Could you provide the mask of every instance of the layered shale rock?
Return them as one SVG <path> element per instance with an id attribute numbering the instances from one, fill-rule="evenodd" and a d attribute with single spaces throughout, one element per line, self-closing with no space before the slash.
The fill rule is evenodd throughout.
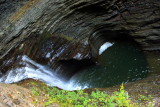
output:
<path id="1" fill-rule="evenodd" d="M 131 36 L 141 45 L 144 50 L 159 50 L 160 48 L 160 1 L 158 0 L 97 0 L 40 0 L 20 0 L 22 1 L 14 0 L 1 0 L 0 3 L 0 37 L 0 53 L 1 59 L 10 50 L 20 43 L 26 38 L 36 32 L 36 34 L 40 34 L 45 31 L 50 33 L 54 33 L 61 34 L 71 37 L 75 40 L 79 40 L 82 42 L 88 42 L 88 38 L 92 35 L 96 35 L 98 33 L 104 33 L 108 36 L 111 36 L 105 32 L 106 30 L 113 31 L 121 30 L 121 31 L 126 33 Z"/>
<path id="2" fill-rule="evenodd" d="M 35 32 L 31 37 L 27 38 L 22 44 L 16 47 L 0 60 L 0 74 L 5 75 L 3 74 L 7 74 L 10 72 L 15 68 L 17 72 L 18 71 L 17 67 L 21 69 L 26 67 L 29 65 L 34 68 L 35 71 L 40 68 L 36 65 L 42 64 L 40 65 L 44 65 L 48 66 L 48 68 L 52 69 L 52 72 L 58 72 L 59 75 L 66 77 L 66 79 L 68 78 L 78 71 L 86 66 L 88 66 L 94 64 L 90 59 L 91 57 L 89 49 L 89 46 L 86 46 L 86 44 L 76 40 L 76 41 L 71 38 L 67 37 L 67 39 L 65 35 L 52 35 L 48 33 L 44 33 L 40 35 L 36 35 Z M 1 82 L 4 82 L 9 77 L 5 76 L 0 79 Z M 33 64 L 37 62 L 38 64 Z M 14 75 L 19 75 L 15 73 Z M 7 83 L 9 83 L 10 79 Z M 33 61 L 30 60 L 32 59 Z M 24 71 L 23 69 L 22 72 Z"/>
<path id="3" fill-rule="evenodd" d="M 43 64 L 47 64 L 51 67 L 59 70 L 57 66 L 61 66 L 63 71 L 67 65 L 66 62 L 71 64 L 76 62 L 77 65 L 83 63 L 83 60 L 90 59 L 95 55 L 91 55 L 92 48 L 92 44 L 95 44 L 94 48 L 98 49 L 102 45 L 105 41 L 110 40 L 130 38 L 137 42 L 142 48 L 144 50 L 160 50 L 160 0 L 0 0 L 0 68 L 0 75 L 4 73 L 9 69 L 13 67 L 24 66 L 19 60 L 17 56 L 26 54 L 34 60 Z M 145 87 L 144 84 L 138 85 L 142 88 L 138 88 L 136 82 L 132 83 L 135 85 L 132 89 L 137 89 L 136 93 L 140 92 L 139 90 L 145 91 L 146 87 L 149 87 L 150 93 L 153 91 L 159 92 L 159 79 L 158 81 L 159 76 L 153 76 L 150 82 L 144 80 L 142 83 L 147 83 Z M 159 73 L 159 57 L 157 57 L 157 60 L 153 59 L 155 63 L 151 63 L 158 66 L 155 68 Z M 41 36 L 46 34 L 51 36 L 40 37 Z M 3 64 L 9 64 L 5 67 L 3 67 Z M 98 42 L 97 38 L 102 42 Z M 130 88 L 132 86 L 125 86 Z M 89 63 L 93 65 L 93 62 Z M 149 84 L 155 84 L 152 86 Z M 156 55 L 159 56 L 159 53 Z M 154 87 L 158 87 L 155 89 Z M 148 78 L 145 79 L 149 80 Z M 154 94 L 158 95 L 157 93 Z"/>

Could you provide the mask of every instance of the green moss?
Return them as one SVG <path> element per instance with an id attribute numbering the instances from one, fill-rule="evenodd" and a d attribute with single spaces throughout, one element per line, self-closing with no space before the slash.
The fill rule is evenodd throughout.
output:
<path id="1" fill-rule="evenodd" d="M 73 37 L 65 35 L 62 35 L 61 33 L 60 37 L 68 41 L 73 41 L 74 40 Z"/>
<path id="2" fill-rule="evenodd" d="M 45 39 L 45 40 L 50 38 L 51 37 L 53 36 L 49 33 L 50 32 L 44 31 L 41 35 L 41 39 Z"/>
<path id="3" fill-rule="evenodd" d="M 74 41 L 74 38 L 70 36 L 61 34 L 50 34 L 49 32 L 45 31 L 41 34 L 41 39 L 44 40 L 50 39 L 51 37 L 55 36 L 56 38 L 56 36 L 68 41 Z M 76 41 L 78 41 L 77 38 Z"/>

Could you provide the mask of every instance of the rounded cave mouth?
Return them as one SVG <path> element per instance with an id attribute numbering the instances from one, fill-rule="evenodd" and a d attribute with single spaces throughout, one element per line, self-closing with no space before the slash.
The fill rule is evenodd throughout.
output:
<path id="1" fill-rule="evenodd" d="M 103 88 L 110 87 L 124 83 L 126 83 L 136 81 L 144 78 L 147 77 L 148 71 L 149 71 L 148 66 L 148 64 L 145 56 L 140 46 L 136 43 L 132 37 L 125 32 L 123 31 L 110 31 L 106 30 L 104 31 L 96 32 L 91 35 L 89 39 L 89 43 L 90 45 L 92 58 L 90 59 L 95 63 L 91 66 L 85 67 L 85 69 L 78 70 L 80 71 L 76 73 L 69 79 L 71 80 L 73 85 L 78 86 L 82 88 Z"/>
<path id="2" fill-rule="evenodd" d="M 136 81 L 147 77 L 148 71 L 149 71 L 147 61 L 140 46 L 126 33 L 122 31 L 113 31 L 104 30 L 93 33 L 89 38 L 90 52 L 91 58 L 78 60 L 74 59 L 60 60 L 56 62 L 56 69 L 52 68 L 51 64 L 40 62 L 38 62 L 32 58 L 24 54 L 19 54 L 13 58 L 5 60 L 0 68 L 0 69 L 7 68 L 6 73 L 2 74 L 1 73 L 0 82 L 7 83 L 13 83 L 21 81 L 30 78 L 39 80 L 49 85 L 58 87 L 65 90 L 73 90 L 89 88 L 105 88 L 110 87 L 124 83 Z M 50 59 L 45 59 L 46 62 L 52 60 Z M 16 67 L 8 67 L 12 65 Z M 49 43 L 51 46 L 51 41 Z M 45 41 L 48 44 L 47 40 Z M 44 60 L 39 60 L 42 61 Z"/>

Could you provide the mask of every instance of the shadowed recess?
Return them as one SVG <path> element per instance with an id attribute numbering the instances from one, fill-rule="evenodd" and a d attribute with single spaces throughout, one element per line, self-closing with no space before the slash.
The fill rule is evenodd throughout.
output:
<path id="1" fill-rule="evenodd" d="M 89 46 L 84 44 L 80 42 L 65 38 L 64 36 L 57 35 L 53 35 L 46 33 L 40 36 L 33 36 L 29 39 L 25 41 L 18 47 L 14 50 L 7 56 L 2 60 L 4 60 L 0 66 L 1 74 L 0 82 L 9 83 L 19 82 L 19 81 L 30 78 L 39 80 L 44 82 L 49 85 L 56 86 L 63 89 L 70 90 L 80 89 L 87 88 L 98 88 L 109 87 L 123 83 L 139 80 L 146 77 L 148 72 L 148 65 L 145 56 L 140 48 L 125 31 L 112 31 L 106 30 L 101 29 L 92 33 L 89 39 Z"/>

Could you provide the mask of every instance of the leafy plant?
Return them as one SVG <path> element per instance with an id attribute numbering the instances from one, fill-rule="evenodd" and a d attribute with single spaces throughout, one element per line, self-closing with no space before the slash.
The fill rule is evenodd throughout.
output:
<path id="1" fill-rule="evenodd" d="M 150 95 L 146 96 L 142 95 L 141 94 L 138 98 L 138 100 L 143 101 L 150 101 L 154 98 Z"/>
<path id="2" fill-rule="evenodd" d="M 35 88 L 33 88 L 32 91 L 33 94 L 37 96 L 39 96 L 39 93 L 37 89 Z"/>
<path id="3" fill-rule="evenodd" d="M 115 92 L 111 95 L 107 94 L 104 92 L 98 90 L 94 91 L 93 90 L 90 94 L 85 92 L 84 90 L 71 91 L 61 90 L 54 87 L 47 87 L 49 86 L 44 87 L 44 89 L 48 95 L 48 100 L 43 104 L 46 106 L 47 106 L 53 103 L 53 102 L 58 104 L 62 106 L 61 107 L 95 107 L 118 107 L 116 106 L 123 107 L 135 107 L 138 105 L 136 104 L 131 102 L 128 94 L 124 89 L 124 88 L 123 84 L 122 84 L 119 91 Z M 33 90 L 34 94 L 38 95 L 37 92 L 38 91 L 34 91 Z"/>

